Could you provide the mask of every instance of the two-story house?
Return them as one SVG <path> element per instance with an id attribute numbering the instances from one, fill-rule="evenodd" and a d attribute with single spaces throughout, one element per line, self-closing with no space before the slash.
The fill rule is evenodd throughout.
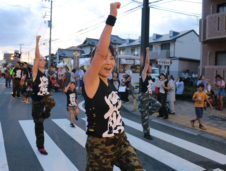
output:
<path id="1" fill-rule="evenodd" d="M 79 57 L 79 61 L 80 65 L 81 65 L 85 66 L 90 64 L 90 59 L 92 50 L 95 48 L 98 43 L 98 39 L 88 38 L 86 38 L 83 43 L 77 46 L 77 47 L 83 51 L 83 52 Z M 113 47 L 117 49 L 117 47 L 126 42 L 126 40 L 116 35 L 112 35 L 111 38 L 111 43 Z"/>
<path id="2" fill-rule="evenodd" d="M 180 76 L 181 72 L 188 70 L 191 72 L 198 73 L 199 64 L 200 60 L 200 46 L 199 37 L 197 33 L 193 30 L 178 32 L 174 31 L 170 31 L 169 34 L 154 34 L 149 40 L 149 45 L 151 53 L 151 58 L 153 66 L 159 68 L 161 72 L 167 73 L 176 77 Z M 133 56 L 130 58 L 137 58 L 136 61 L 140 59 L 139 55 L 140 51 L 140 39 L 137 40 L 130 43 L 125 43 L 118 47 L 119 54 L 119 58 L 126 56 Z M 134 63 L 137 64 L 137 62 Z"/>
<path id="3" fill-rule="evenodd" d="M 202 18 L 200 21 L 200 40 L 202 43 L 202 47 L 201 68 L 201 73 L 211 80 L 214 80 L 216 74 L 220 74 L 226 81 L 226 0 L 203 0 L 202 5 L 203 5 L 202 10 Z"/>

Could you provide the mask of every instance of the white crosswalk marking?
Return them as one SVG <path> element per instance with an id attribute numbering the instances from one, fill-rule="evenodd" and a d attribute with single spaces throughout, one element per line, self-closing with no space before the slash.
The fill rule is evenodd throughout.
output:
<path id="1" fill-rule="evenodd" d="M 36 146 L 35 139 L 36 141 L 34 130 L 34 124 L 32 120 L 25 120 L 23 121 L 19 121 L 20 124 L 31 146 L 44 170 L 47 171 L 63 170 L 64 171 L 78 171 L 78 170 L 73 164 L 66 156 L 61 150 L 53 141 L 48 135 L 45 131 L 45 145 L 48 150 L 49 154 L 46 156 L 41 155 L 38 151 Z"/>
<path id="2" fill-rule="evenodd" d="M 201 146 L 193 143 L 176 137 L 165 133 L 157 130 L 155 129 L 151 129 L 150 134 L 151 132 L 151 135 L 169 143 L 171 143 L 187 150 L 197 154 L 214 161 L 221 164 L 226 164 L 226 155 L 220 153 L 207 148 Z M 127 125 L 131 127 L 140 131 L 142 131 L 143 130 L 141 124 L 139 124 L 135 122 L 125 118 L 123 118 L 123 120 L 125 123 Z"/>
<path id="3" fill-rule="evenodd" d="M 75 127 L 77 128 L 73 129 L 70 127 L 69 126 L 69 120 L 65 119 L 53 119 L 54 122 L 66 133 L 73 139 L 78 142 L 81 146 L 85 148 L 85 144 L 86 142 L 87 136 L 84 130 L 83 130 L 77 126 Z M 121 170 L 117 167 L 115 165 L 113 170 L 116 171 Z"/>
<path id="4" fill-rule="evenodd" d="M 213 170 L 214 171 L 224 171 L 218 168 Z"/>
<path id="5" fill-rule="evenodd" d="M 4 142 L 2 129 L 1 124 L 0 122 L 0 171 L 9 171 L 7 159 L 6 154 Z"/>
<path id="6" fill-rule="evenodd" d="M 201 171 L 205 170 L 205 169 L 184 159 L 175 155 L 160 148 L 138 138 L 130 134 L 126 133 L 127 136 L 131 144 L 138 150 L 142 152 L 150 157 L 155 159 L 165 164 L 174 169 L 182 171 L 189 171 L 193 170 L 197 171 Z M 82 119 L 85 120 L 85 118 Z M 179 163 L 181 164 L 178 164 Z"/>

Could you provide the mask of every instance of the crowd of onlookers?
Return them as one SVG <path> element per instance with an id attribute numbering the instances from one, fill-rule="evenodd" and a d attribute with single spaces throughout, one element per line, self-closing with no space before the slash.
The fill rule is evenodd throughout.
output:
<path id="1" fill-rule="evenodd" d="M 196 89 L 198 85 L 203 84 L 204 86 L 204 91 L 208 96 L 208 98 L 212 105 L 216 107 L 219 110 L 223 110 L 224 98 L 226 94 L 225 82 L 221 75 L 216 76 L 214 82 L 207 79 L 202 75 L 198 77 L 198 75 L 193 73 L 189 74 L 185 72 L 181 74 L 181 76 L 176 81 L 172 75 L 168 76 L 164 74 L 160 74 L 159 80 L 153 80 L 153 86 L 152 84 L 153 93 L 157 98 L 161 93 L 166 95 L 166 101 L 165 101 L 167 109 L 169 113 L 173 114 L 175 113 L 174 104 L 177 98 L 183 97 L 186 88 L 190 90 L 190 98 L 192 101 L 192 96 Z M 115 86 L 115 87 L 119 92 L 121 99 L 125 102 L 129 102 L 129 95 L 131 95 L 135 105 L 137 104 L 137 99 L 136 94 L 134 90 L 135 88 L 131 81 L 132 79 L 132 72 L 129 70 L 127 70 L 120 80 L 119 73 L 113 72 L 111 80 Z M 136 108 L 134 105 L 134 109 Z"/>
<path id="2" fill-rule="evenodd" d="M 195 89 L 199 84 L 204 84 L 204 92 L 206 92 L 211 103 L 214 106 L 219 110 L 223 110 L 224 98 L 226 94 L 225 82 L 221 76 L 217 75 L 214 81 L 206 79 L 203 75 L 198 77 L 198 75 L 193 73 L 189 74 L 189 72 L 183 72 L 177 80 L 174 80 L 173 76 L 166 76 L 165 74 L 161 74 L 158 80 L 153 80 L 153 94 L 159 97 L 161 93 L 166 95 L 166 101 L 161 103 L 166 103 L 167 110 L 173 114 L 175 113 L 174 104 L 176 100 L 176 97 L 183 97 L 184 92 L 186 87 Z M 0 76 L 5 79 L 5 87 L 10 89 L 13 81 L 13 92 L 12 96 L 15 97 L 22 95 L 24 96 L 23 102 L 28 102 L 29 96 L 31 96 L 32 86 L 32 81 L 31 66 L 24 62 L 19 62 L 14 65 L 16 66 L 9 65 L 5 65 L 0 72 Z M 79 93 L 83 85 L 83 78 L 85 71 L 84 67 L 74 68 L 71 72 L 67 66 L 60 67 L 52 66 L 47 70 L 46 69 L 46 74 L 50 80 L 49 89 L 56 92 L 59 91 L 63 91 L 66 86 L 71 82 L 75 82 Z M 112 81 L 122 100 L 122 101 L 127 102 L 129 101 L 129 95 L 131 95 L 134 103 L 134 109 L 137 110 L 137 94 L 135 90 L 136 87 L 132 84 L 132 79 L 133 75 L 131 70 L 127 70 L 123 75 L 121 79 L 119 77 L 119 73 L 114 71 L 109 81 Z"/>
<path id="3" fill-rule="evenodd" d="M 5 80 L 5 87 L 8 88 L 12 88 L 12 95 L 14 98 L 23 96 L 22 102 L 27 103 L 29 103 L 29 100 L 32 95 L 32 66 L 25 62 L 18 62 L 14 65 L 7 65 L 6 63 L 0 71 L 0 78 L 4 78 Z M 48 76 L 49 82 L 49 90 L 57 92 L 60 91 L 64 92 L 63 91 L 67 85 L 71 82 L 75 82 L 77 87 L 80 93 L 83 83 L 83 78 L 85 71 L 83 67 L 75 69 L 74 68 L 71 72 L 67 66 L 61 67 L 51 66 L 50 68 L 46 70 L 46 75 Z"/>

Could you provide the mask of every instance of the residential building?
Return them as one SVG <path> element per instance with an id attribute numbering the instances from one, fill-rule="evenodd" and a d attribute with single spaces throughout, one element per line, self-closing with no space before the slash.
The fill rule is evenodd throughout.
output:
<path id="1" fill-rule="evenodd" d="M 197 33 L 193 30 L 188 30 L 190 31 L 185 31 L 181 32 L 171 31 L 167 34 L 155 34 L 149 39 L 149 43 L 151 58 L 152 63 L 154 67 L 158 67 L 161 72 L 167 73 L 175 77 L 179 77 L 182 72 L 188 71 L 191 73 L 198 73 L 198 71 L 200 60 L 200 47 L 201 45 L 199 41 L 199 37 Z M 139 65 L 138 61 L 140 60 L 139 54 L 140 52 L 140 39 L 137 40 L 130 43 L 126 42 L 118 47 L 119 58 L 124 58 L 124 56 L 132 56 L 132 58 L 136 58 L 134 65 Z M 123 70 L 129 69 L 128 66 Z"/>
<path id="2" fill-rule="evenodd" d="M 77 46 L 79 48 L 84 52 L 79 56 L 79 61 L 80 65 L 82 65 L 86 66 L 90 64 L 90 59 L 92 50 L 95 48 L 98 43 L 98 39 L 88 38 L 86 38 L 83 43 Z M 121 38 L 120 37 L 116 35 L 112 35 L 111 38 L 111 43 L 114 48 L 117 49 L 117 47 L 129 40 L 128 40 Z"/>
<path id="3" fill-rule="evenodd" d="M 200 21 L 200 40 L 202 44 L 201 70 L 201 73 L 211 80 L 214 80 L 216 74 L 220 74 L 226 81 L 226 0 L 203 0 L 202 5 L 202 18 Z"/>

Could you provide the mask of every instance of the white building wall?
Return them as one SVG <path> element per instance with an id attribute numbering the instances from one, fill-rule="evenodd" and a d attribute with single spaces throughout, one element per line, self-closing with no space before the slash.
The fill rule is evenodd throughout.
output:
<path id="1" fill-rule="evenodd" d="M 200 60 L 200 53 L 201 43 L 199 41 L 199 37 L 193 32 L 191 32 L 177 39 L 175 45 L 175 56 L 178 57 L 186 58 L 191 59 L 195 59 Z"/>
<path id="2" fill-rule="evenodd" d="M 176 60 L 172 60 L 172 64 L 170 66 L 169 70 L 169 74 L 174 76 L 174 78 L 178 78 L 179 72 L 178 73 L 179 69 L 179 61 L 177 58 Z"/>
<path id="3" fill-rule="evenodd" d="M 175 55 L 175 42 L 170 42 L 170 57 L 174 57 Z"/>

